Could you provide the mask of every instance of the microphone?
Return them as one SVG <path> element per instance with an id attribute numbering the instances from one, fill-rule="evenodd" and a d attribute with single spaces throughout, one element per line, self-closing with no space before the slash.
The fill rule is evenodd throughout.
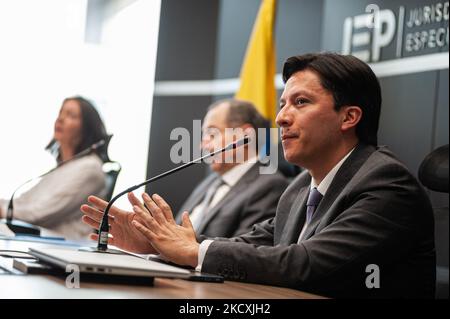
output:
<path id="1" fill-rule="evenodd" d="M 221 149 L 211 153 L 205 155 L 199 158 L 175 168 L 160 174 L 134 186 L 130 187 L 113 197 L 106 207 L 102 217 L 102 221 L 100 225 L 99 231 L 98 244 L 96 249 L 92 249 L 91 251 L 104 253 L 108 252 L 108 242 L 109 228 L 108 217 L 109 211 L 115 201 L 122 196 L 139 188 L 157 180 L 193 165 L 199 163 L 206 158 L 213 157 L 217 155 L 226 151 L 232 150 L 249 143 L 250 139 L 247 135 L 242 139 L 234 142 Z"/>
<path id="2" fill-rule="evenodd" d="M 13 216 L 14 206 L 14 197 L 17 191 L 30 182 L 36 179 L 41 178 L 49 174 L 58 168 L 65 164 L 88 154 L 96 150 L 105 145 L 111 137 L 110 135 L 106 138 L 100 140 L 89 147 L 85 149 L 78 153 L 70 159 L 59 163 L 57 166 L 42 174 L 36 177 L 34 177 L 28 180 L 15 189 L 8 203 L 7 211 L 7 215 L 6 219 L 1 221 L 1 222 L 6 224 L 9 229 L 16 235 L 19 234 L 23 234 L 36 236 L 40 236 L 41 231 L 39 227 L 23 221 L 14 220 Z"/>

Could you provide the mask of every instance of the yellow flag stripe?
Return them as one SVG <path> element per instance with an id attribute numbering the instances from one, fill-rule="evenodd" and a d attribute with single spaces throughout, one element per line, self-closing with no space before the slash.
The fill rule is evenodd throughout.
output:
<path id="1" fill-rule="evenodd" d="M 240 76 L 240 87 L 235 97 L 253 102 L 257 108 L 266 118 L 271 120 L 273 125 L 276 115 L 276 92 L 274 80 L 275 72 L 275 51 L 273 31 L 274 27 L 276 7 L 276 0 L 263 0 L 254 26 L 245 57 Z"/>

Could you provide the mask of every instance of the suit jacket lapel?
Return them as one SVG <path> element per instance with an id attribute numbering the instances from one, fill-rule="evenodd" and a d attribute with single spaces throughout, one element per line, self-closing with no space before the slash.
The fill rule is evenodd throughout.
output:
<path id="1" fill-rule="evenodd" d="M 298 194 L 292 206 L 291 207 L 289 215 L 284 226 L 283 231 L 279 244 L 284 244 L 288 245 L 297 241 L 301 231 L 301 227 L 304 223 L 306 218 L 306 204 L 309 192 L 309 186 L 305 186 L 300 189 Z"/>
<path id="2" fill-rule="evenodd" d="M 247 184 L 251 182 L 258 176 L 259 172 L 259 164 L 256 164 L 251 167 L 249 171 L 245 173 L 242 177 L 219 202 L 209 211 L 207 213 L 204 220 L 199 227 L 197 233 L 202 233 L 209 223 L 214 217 L 214 216 L 218 214 L 222 207 L 231 199 L 239 194 L 245 188 Z"/>
<path id="3" fill-rule="evenodd" d="M 177 223 L 181 222 L 181 218 L 182 214 L 185 211 L 189 211 L 187 212 L 192 213 L 193 209 L 202 201 L 210 185 L 218 178 L 218 174 L 214 173 L 212 174 L 211 174 L 203 180 L 200 185 L 196 188 L 194 193 L 187 199 L 186 203 L 182 206 L 177 215 L 176 218 Z"/>
<path id="4" fill-rule="evenodd" d="M 336 174 L 325 195 L 316 210 L 311 220 L 311 222 L 307 227 L 303 236 L 303 240 L 310 238 L 314 233 L 323 217 L 328 211 L 330 207 L 341 192 L 372 153 L 375 149 L 374 147 L 362 144 L 359 144 L 342 165 Z"/>

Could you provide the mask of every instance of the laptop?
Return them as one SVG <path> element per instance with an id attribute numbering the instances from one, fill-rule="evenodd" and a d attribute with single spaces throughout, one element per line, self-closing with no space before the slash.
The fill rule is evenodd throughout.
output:
<path id="1" fill-rule="evenodd" d="M 80 273 L 89 274 L 121 276 L 148 277 L 189 278 L 191 274 L 189 270 L 151 260 L 147 260 L 133 255 L 125 254 L 115 254 L 81 251 L 72 248 L 48 247 L 38 248 L 30 248 L 29 253 L 39 259 L 39 261 L 60 268 L 66 269 L 70 265 L 78 265 Z"/>

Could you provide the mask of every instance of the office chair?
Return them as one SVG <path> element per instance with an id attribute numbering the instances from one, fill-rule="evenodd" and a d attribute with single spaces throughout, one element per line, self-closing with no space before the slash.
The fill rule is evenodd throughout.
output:
<path id="1" fill-rule="evenodd" d="M 448 196 L 446 207 L 433 207 L 435 219 L 435 239 L 437 260 L 436 279 L 436 298 L 443 299 L 449 297 L 449 264 L 448 260 L 449 250 L 449 217 Z M 418 176 L 421 183 L 430 190 L 442 193 L 449 193 L 449 145 L 447 144 L 436 149 L 426 156 L 419 168 Z"/>
<path id="2" fill-rule="evenodd" d="M 113 161 L 109 161 L 104 163 L 102 168 L 106 178 L 105 183 L 106 181 L 106 189 L 107 191 L 105 199 L 107 201 L 111 200 L 114 190 L 117 179 L 119 174 L 121 170 L 121 165 L 117 162 Z"/>
<path id="3" fill-rule="evenodd" d="M 106 194 L 104 199 L 107 201 L 111 200 L 114 190 L 118 176 L 121 170 L 121 166 L 119 162 L 113 161 L 109 158 L 108 152 L 109 144 L 113 135 L 111 134 L 105 138 L 106 143 L 103 146 L 96 150 L 96 152 L 101 159 L 103 163 L 102 169 L 105 175 L 106 189 Z"/>

